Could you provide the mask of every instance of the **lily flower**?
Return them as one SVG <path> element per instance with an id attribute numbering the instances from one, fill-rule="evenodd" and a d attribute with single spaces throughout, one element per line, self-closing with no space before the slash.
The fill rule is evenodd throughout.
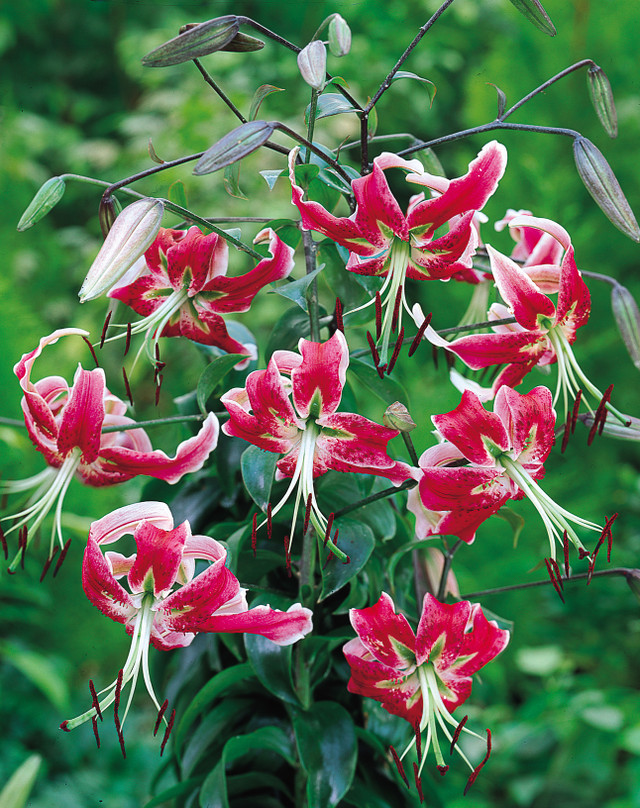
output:
<path id="1" fill-rule="evenodd" d="M 132 640 L 129 655 L 116 680 L 97 693 L 91 684 L 93 706 L 80 716 L 62 723 L 61 728 L 68 731 L 91 719 L 97 736 L 97 720 L 110 705 L 115 703 L 115 723 L 123 750 L 124 746 L 121 727 L 125 720 L 141 673 L 149 695 L 159 713 L 156 731 L 167 707 L 156 698 L 149 672 L 149 645 L 164 651 L 189 645 L 199 632 L 257 633 L 280 645 L 290 645 L 303 637 L 312 630 L 311 611 L 297 603 L 285 612 L 265 606 L 248 607 L 245 591 L 225 564 L 227 554 L 225 548 L 215 539 L 202 535 L 192 535 L 188 521 L 174 528 L 173 518 L 167 504 L 160 502 L 143 502 L 121 508 L 91 524 L 82 567 L 82 585 L 87 598 L 106 616 L 124 625 Z M 130 556 L 112 551 L 104 552 L 104 547 L 131 533 L 136 544 L 136 553 Z M 130 688 L 122 720 L 117 715 L 121 692 L 129 684 Z M 195 564 L 198 558 L 210 563 L 194 578 Z M 172 722 L 170 718 L 163 746 Z M 128 589 L 121 582 L 125 578 Z"/>
<path id="2" fill-rule="evenodd" d="M 538 387 L 523 396 L 505 385 L 496 394 L 493 413 L 486 411 L 478 397 L 472 391 L 465 391 L 458 407 L 448 413 L 431 416 L 442 443 L 423 454 L 419 461 L 420 469 L 412 474 L 418 482 L 419 502 L 415 494 L 410 503 L 411 509 L 416 513 L 419 538 L 440 533 L 456 535 L 469 544 L 473 541 L 477 527 L 510 499 L 528 498 L 538 512 L 545 526 L 550 544 L 551 559 L 556 560 L 556 541 L 564 547 L 565 536 L 574 544 L 582 558 L 588 554 L 573 525 L 602 533 L 603 528 L 564 509 L 543 491 L 537 483 L 545 474 L 544 464 L 554 443 L 555 413 L 552 406 L 551 393 L 546 387 Z"/>
<path id="3" fill-rule="evenodd" d="M 130 274 L 108 292 L 108 297 L 122 301 L 144 317 L 130 328 L 130 334 L 144 333 L 149 357 L 155 362 L 157 344 L 160 337 L 182 336 L 199 343 L 215 346 L 227 352 L 255 358 L 255 349 L 232 338 L 227 330 L 222 314 L 248 311 L 257 292 L 269 283 L 287 277 L 293 268 L 293 249 L 282 242 L 272 229 L 264 229 L 256 236 L 255 243 L 268 243 L 270 256 L 260 261 L 255 268 L 241 276 L 227 278 L 228 258 L 228 243 L 216 233 L 205 235 L 195 226 L 186 231 L 162 229 L 144 256 L 146 265 L 142 275 L 137 267 L 132 281 Z"/>
<path id="4" fill-rule="evenodd" d="M 319 343 L 300 339 L 299 352 L 275 351 L 266 370 L 253 371 L 247 378 L 246 388 L 234 388 L 220 397 L 231 418 L 222 427 L 225 434 L 242 438 L 264 450 L 282 454 L 277 463 L 276 479 L 290 478 L 291 482 L 283 498 L 274 508 L 271 515 L 277 514 L 297 486 L 291 537 L 301 501 L 307 507 L 308 518 L 321 536 L 325 536 L 332 551 L 344 561 L 347 556 L 329 538 L 330 524 L 318 507 L 314 487 L 314 479 L 331 469 L 343 472 L 367 473 L 385 477 L 397 486 L 410 477 L 410 467 L 389 457 L 387 451 L 388 441 L 400 433 L 396 430 L 379 425 L 357 414 L 337 412 L 346 378 L 349 354 L 345 336 L 338 330 L 327 342 Z"/>
<path id="5" fill-rule="evenodd" d="M 569 410 L 569 400 L 575 400 L 579 389 L 593 412 L 604 396 L 582 371 L 571 346 L 575 340 L 577 330 L 588 321 L 590 313 L 590 297 L 588 289 L 576 265 L 571 240 L 566 230 L 551 220 L 524 215 L 510 217 L 509 226 L 520 235 L 515 253 L 525 262 L 522 267 L 506 256 L 487 246 L 495 283 L 506 304 L 493 303 L 487 317 L 492 320 L 515 317 L 516 323 L 493 326 L 494 333 L 464 336 L 450 342 L 443 339 L 429 325 L 424 332 L 425 339 L 457 356 L 469 367 L 475 370 L 507 362 L 507 367 L 500 372 L 491 388 L 483 388 L 474 383 L 461 380 L 455 383 L 473 390 L 484 401 L 490 400 L 502 386 L 516 387 L 536 365 L 545 366 L 558 363 L 558 379 L 553 401 L 555 406 L 562 393 L 564 412 Z M 416 323 L 421 324 L 425 318 L 419 306 L 414 306 L 413 315 Z M 542 231 L 550 238 L 531 239 L 530 232 Z M 556 263 L 530 263 L 535 260 L 552 260 Z M 548 296 L 554 293 L 558 295 L 556 304 Z M 611 405 L 606 407 L 618 415 Z M 589 405 L 589 396 L 596 400 Z"/>
<path id="6" fill-rule="evenodd" d="M 35 382 L 30 379 L 33 365 L 46 346 L 57 342 L 60 337 L 72 335 L 87 336 L 88 332 L 73 328 L 58 330 L 40 340 L 38 347 L 23 356 L 13 368 L 24 394 L 22 404 L 26 427 L 36 449 L 44 456 L 48 468 L 28 480 L 2 482 L 0 490 L 7 494 L 36 489 L 23 510 L 1 520 L 18 519 L 7 533 L 28 528 L 31 535 L 41 524 L 51 509 L 56 507 L 51 537 L 50 557 L 56 534 L 63 547 L 61 520 L 64 497 L 73 477 L 80 479 L 84 484 L 97 487 L 121 483 L 141 474 L 161 479 L 172 484 L 178 482 L 184 474 L 199 470 L 217 444 L 219 428 L 217 418 L 211 412 L 206 418 L 198 434 L 182 442 L 172 459 L 159 449 L 154 451 L 145 430 L 138 428 L 103 433 L 103 428 L 128 426 L 136 423 L 125 415 L 128 406 L 106 388 L 104 371 L 100 368 L 85 370 L 79 364 L 71 387 L 61 376 L 50 376 Z M 20 557 L 20 551 L 9 568 L 14 571 Z"/>
<path id="7" fill-rule="evenodd" d="M 473 224 L 474 217 L 494 192 L 506 166 L 506 149 L 493 140 L 486 145 L 471 163 L 467 174 L 454 180 L 427 174 L 419 160 L 408 160 L 386 152 L 374 159 L 372 173 L 351 182 L 357 205 L 355 213 L 348 218 L 335 217 L 317 202 L 303 200 L 303 189 L 295 183 L 295 162 L 298 150 L 294 148 L 289 157 L 292 202 L 300 211 L 303 228 L 324 234 L 350 251 L 347 269 L 355 273 L 385 277 L 379 293 L 385 313 L 380 329 L 382 362 L 386 359 L 391 334 L 396 326 L 401 330 L 402 306 L 409 312 L 404 289 L 406 279 L 427 280 L 446 280 L 470 267 L 477 244 L 477 228 Z M 406 181 L 426 187 L 433 194 L 428 198 L 422 193 L 412 196 L 405 215 L 390 189 L 384 173 L 389 168 L 399 168 L 407 172 Z M 446 224 L 449 228 L 444 234 L 439 230 Z"/>
<path id="8" fill-rule="evenodd" d="M 391 750 L 402 776 L 406 779 L 401 761 L 418 742 L 419 768 L 415 768 L 417 785 L 430 748 L 433 748 L 437 766 L 443 775 L 448 769 L 438 735 L 441 730 L 451 746 L 451 755 L 456 750 L 471 769 L 470 786 L 488 758 L 488 754 L 475 769 L 457 743 L 462 732 L 480 738 L 465 726 L 466 716 L 459 722 L 450 714 L 469 698 L 472 688 L 472 675 L 498 655 L 507 646 L 510 632 L 499 628 L 496 622 L 487 620 L 479 604 L 461 601 L 453 605 L 442 604 L 428 592 L 424 598 L 422 611 L 416 634 L 402 614 L 396 614 L 391 596 L 383 592 L 377 604 L 364 609 L 350 609 L 350 622 L 358 636 L 344 646 L 343 651 L 351 670 L 348 691 L 379 701 L 388 712 L 406 719 L 415 729 L 416 736 L 399 757 Z M 491 733 L 487 729 L 489 750 Z M 426 732 L 423 744 L 421 734 Z"/>

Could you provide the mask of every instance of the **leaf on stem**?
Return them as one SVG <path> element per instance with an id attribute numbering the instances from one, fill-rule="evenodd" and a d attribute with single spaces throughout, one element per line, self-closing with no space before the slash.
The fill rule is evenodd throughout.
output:
<path id="1" fill-rule="evenodd" d="M 614 316 L 617 326 L 629 354 L 635 366 L 640 370 L 640 313 L 637 305 L 632 295 L 628 289 L 620 284 L 615 284 L 612 289 L 611 303 Z"/>
<path id="2" fill-rule="evenodd" d="M 239 31 L 239 21 L 235 15 L 226 15 L 188 28 L 177 36 L 154 49 L 142 58 L 142 64 L 147 67 L 164 67 L 182 63 L 221 50 L 235 38 Z"/>
<path id="3" fill-rule="evenodd" d="M 200 411 L 205 415 L 207 414 L 206 405 L 207 400 L 225 375 L 232 370 L 235 365 L 247 358 L 239 354 L 228 354 L 216 358 L 208 365 L 202 373 L 198 381 L 197 388 L 197 401 Z"/>
<path id="4" fill-rule="evenodd" d="M 248 493 L 261 510 L 266 513 L 270 498 L 278 457 L 276 453 L 267 451 L 255 446 L 249 446 L 243 453 L 241 459 L 241 469 L 243 482 Z"/>
<path id="5" fill-rule="evenodd" d="M 193 173 L 198 176 L 209 174 L 234 163 L 255 151 L 269 139 L 275 130 L 274 124 L 264 121 L 249 121 L 236 128 L 214 144 L 204 153 L 194 168 Z"/>
<path id="6" fill-rule="evenodd" d="M 497 95 L 497 102 L 498 106 L 497 113 L 497 119 L 501 119 L 506 107 L 506 96 L 504 92 L 496 85 L 491 82 L 487 82 L 488 85 L 493 87 L 496 91 Z"/>
<path id="7" fill-rule="evenodd" d="M 254 120 L 264 99 L 270 94 L 284 91 L 284 88 L 280 88 L 269 84 L 262 84 L 255 92 L 251 104 L 248 118 L 250 120 Z"/>
<path id="8" fill-rule="evenodd" d="M 338 93 L 325 93 L 317 98 L 316 120 L 335 115 L 350 112 L 357 112 L 357 109 L 348 100 Z M 310 112 L 311 104 L 305 110 L 304 117 L 305 125 L 308 125 L 308 121 Z"/>
<path id="9" fill-rule="evenodd" d="M 27 230 L 48 214 L 53 207 L 58 203 L 64 194 L 65 190 L 65 181 L 60 177 L 56 176 L 46 181 L 41 187 L 36 194 L 18 222 L 17 229 L 20 232 Z"/>
<path id="10" fill-rule="evenodd" d="M 557 32 L 555 27 L 539 0 L 510 0 L 511 3 L 531 22 L 540 30 L 544 33 L 550 36 L 555 36 Z"/>
<path id="11" fill-rule="evenodd" d="M 293 301 L 308 315 L 308 297 L 311 284 L 324 267 L 324 264 L 298 280 L 287 283 L 273 289 L 268 293 L 274 293 L 284 297 Z"/>
<path id="12" fill-rule="evenodd" d="M 391 80 L 391 83 L 401 79 L 413 79 L 418 81 L 424 85 L 429 95 L 430 101 L 430 107 L 432 106 L 437 90 L 436 85 L 431 81 L 412 72 L 406 71 L 397 71 Z"/>
<path id="13" fill-rule="evenodd" d="M 591 99 L 596 112 L 601 123 L 608 135 L 612 138 L 617 137 L 618 132 L 617 115 L 611 86 L 607 76 L 600 66 L 594 65 L 587 72 L 588 86 Z"/>
<path id="14" fill-rule="evenodd" d="M 640 230 L 635 217 L 615 176 L 604 156 L 591 141 L 586 138 L 580 136 L 573 139 L 574 156 L 578 172 L 586 188 L 610 221 L 620 230 L 636 242 L 640 242 Z"/>

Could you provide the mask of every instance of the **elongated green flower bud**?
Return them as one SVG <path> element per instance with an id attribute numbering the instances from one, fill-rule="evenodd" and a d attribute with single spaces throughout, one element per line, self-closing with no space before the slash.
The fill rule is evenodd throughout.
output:
<path id="1" fill-rule="evenodd" d="M 348 25 L 342 16 L 336 13 L 332 18 L 329 24 L 328 33 L 328 40 L 330 52 L 335 56 L 340 57 L 344 56 L 349 53 L 351 45 L 351 31 Z"/>
<path id="2" fill-rule="evenodd" d="M 617 115 L 612 91 L 610 83 L 604 71 L 596 65 L 588 69 L 587 75 L 589 91 L 593 105 L 600 121 L 608 135 L 612 138 L 617 137 L 618 132 L 617 119 Z"/>
<path id="3" fill-rule="evenodd" d="M 17 230 L 22 232 L 30 228 L 46 215 L 60 200 L 64 194 L 65 190 L 65 181 L 60 177 L 56 176 L 48 180 L 42 185 L 21 217 L 17 226 Z"/>

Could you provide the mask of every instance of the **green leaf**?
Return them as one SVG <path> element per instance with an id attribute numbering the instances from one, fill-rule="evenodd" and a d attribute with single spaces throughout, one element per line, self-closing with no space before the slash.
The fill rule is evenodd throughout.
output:
<path id="1" fill-rule="evenodd" d="M 212 747 L 220 749 L 223 745 L 228 735 L 235 731 L 239 723 L 246 721 L 246 717 L 255 709 L 255 703 L 253 699 L 247 698 L 240 699 L 234 698 L 223 699 L 215 708 L 209 710 L 197 728 L 190 734 L 181 757 L 181 776 L 184 778 L 189 776 L 201 760 L 211 756 Z"/>
<path id="2" fill-rule="evenodd" d="M 500 518 L 508 523 L 512 530 L 513 534 L 513 541 L 514 547 L 516 547 L 522 530 L 525 524 L 525 521 L 523 517 L 515 511 L 507 507 L 503 507 L 493 515 Z"/>
<path id="3" fill-rule="evenodd" d="M 168 190 L 168 199 L 175 204 L 185 208 L 189 207 L 184 183 L 180 179 L 171 184 Z"/>
<path id="4" fill-rule="evenodd" d="M 332 808 L 337 805 L 349 789 L 354 776 L 357 757 L 357 743 L 355 729 L 352 719 L 342 706 L 334 702 L 316 702 L 307 712 L 295 712 L 293 721 L 295 734 L 301 762 L 307 774 L 307 794 L 308 808 Z"/>
<path id="5" fill-rule="evenodd" d="M 555 27 L 539 0 L 510 0 L 517 10 L 521 12 L 524 16 L 540 30 L 544 33 L 550 36 L 555 36 L 557 32 Z"/>
<path id="6" fill-rule="evenodd" d="M 241 460 L 241 469 L 244 485 L 250 496 L 262 511 L 266 512 L 270 497 L 276 468 L 276 464 L 279 457 L 277 453 L 264 450 L 251 444 L 243 453 Z"/>
<path id="7" fill-rule="evenodd" d="M 291 646 L 280 646 L 268 639 L 259 635 L 245 634 L 245 647 L 248 659 L 258 679 L 264 687 L 281 700 L 298 707 L 300 706 L 300 701 L 295 691 L 292 677 Z M 252 607 L 256 605 L 254 600 Z"/>
<path id="8" fill-rule="evenodd" d="M 55 708 L 61 712 L 67 712 L 69 701 L 69 693 L 65 679 L 61 676 L 54 660 L 46 657 L 40 653 L 23 648 L 9 642 L 4 642 L 0 644 L 1 657 L 15 667 L 40 690 Z"/>
<path id="9" fill-rule="evenodd" d="M 268 293 L 277 294 L 294 302 L 308 315 L 308 296 L 310 287 L 313 281 L 322 270 L 324 266 L 319 266 L 318 268 L 307 274 L 298 280 L 283 284 L 273 289 Z"/>
<path id="10" fill-rule="evenodd" d="M 310 334 L 310 327 L 309 318 L 298 306 L 288 309 L 275 326 L 269 338 L 265 354 L 268 360 L 275 350 L 296 350 L 300 337 L 308 338 Z"/>
<path id="11" fill-rule="evenodd" d="M 258 172 L 265 180 L 268 186 L 270 191 L 274 189 L 275 183 L 280 176 L 287 172 L 283 169 L 271 169 L 267 170 L 262 170 Z"/>
<path id="12" fill-rule="evenodd" d="M 207 415 L 206 404 L 209 397 L 225 375 L 231 371 L 234 366 L 247 357 L 237 354 L 226 354 L 215 359 L 208 365 L 202 373 L 198 381 L 197 388 L 197 401 L 199 409 L 203 414 Z"/>
<path id="13" fill-rule="evenodd" d="M 316 120 L 344 113 L 353 112 L 357 112 L 356 107 L 339 93 L 326 93 L 319 96 L 317 100 L 317 105 Z M 305 125 L 308 125 L 308 121 L 311 105 L 309 104 L 305 110 L 304 117 Z"/>
<path id="14" fill-rule="evenodd" d="M 251 103 L 249 115 L 249 120 L 254 120 L 264 99 L 271 94 L 284 91 L 284 89 L 268 84 L 263 84 L 255 92 Z"/>
<path id="15" fill-rule="evenodd" d="M 236 198 L 246 200 L 249 198 L 241 191 L 239 184 L 239 177 L 240 165 L 238 162 L 226 167 L 225 170 L 223 180 L 223 186 L 228 194 Z"/>
<path id="16" fill-rule="evenodd" d="M 18 222 L 17 230 L 22 232 L 30 228 L 43 218 L 60 200 L 64 194 L 65 190 L 65 181 L 60 177 L 56 176 L 46 181 L 37 192 Z"/>
<path id="17" fill-rule="evenodd" d="M 40 755 L 34 754 L 27 758 L 12 775 L 5 785 L 0 793 L 0 808 L 24 808 L 34 785 L 42 760 Z"/>
<path id="18" fill-rule="evenodd" d="M 640 369 L 640 313 L 637 305 L 632 295 L 628 289 L 620 284 L 615 284 L 612 289 L 611 303 L 614 316 L 617 326 L 625 345 L 635 367 Z"/>
<path id="19" fill-rule="evenodd" d="M 395 380 L 387 376 L 381 379 L 376 369 L 371 365 L 357 358 L 352 358 L 349 367 L 349 372 L 356 376 L 358 380 L 388 406 L 396 401 L 408 402 L 408 395 L 402 386 Z"/>
<path id="20" fill-rule="evenodd" d="M 367 562 L 375 546 L 375 536 L 368 526 L 355 519 L 347 517 L 341 517 L 334 522 L 334 527 L 338 527 L 338 547 L 350 557 L 350 563 L 343 563 L 334 557 L 325 566 L 322 571 L 323 585 L 320 600 L 323 600 L 340 589 L 359 573 Z"/>
<path id="21" fill-rule="evenodd" d="M 436 85 L 431 81 L 412 72 L 406 71 L 397 71 L 391 80 L 392 83 L 397 80 L 402 79 L 414 79 L 424 84 L 428 92 L 430 100 L 430 106 L 432 105 L 437 91 Z"/>
<path id="22" fill-rule="evenodd" d="M 239 30 L 239 21 L 235 15 L 226 15 L 188 28 L 177 36 L 157 47 L 142 58 L 142 64 L 147 67 L 162 67 L 182 63 L 220 50 L 230 43 L 236 36 Z"/>
<path id="23" fill-rule="evenodd" d="M 176 797 L 180 797 L 189 794 L 194 788 L 200 784 L 202 778 L 191 778 L 178 783 L 169 787 L 154 797 L 143 806 L 143 808 L 156 808 L 156 806 L 165 805 Z"/>
<path id="24" fill-rule="evenodd" d="M 240 125 L 210 147 L 201 157 L 193 170 L 194 175 L 200 176 L 215 172 L 247 156 L 264 144 L 271 136 L 275 130 L 274 124 L 264 121 L 250 121 Z"/>

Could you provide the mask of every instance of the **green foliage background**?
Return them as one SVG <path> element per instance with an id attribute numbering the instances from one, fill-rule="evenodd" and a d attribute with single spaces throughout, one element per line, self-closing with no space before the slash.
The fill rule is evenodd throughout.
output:
<path id="1" fill-rule="evenodd" d="M 105 314 L 102 302 L 77 306 L 76 292 L 100 243 L 95 187 L 70 184 L 61 205 L 33 229 L 18 235 L 14 226 L 38 186 L 51 175 L 72 171 L 114 180 L 148 167 L 147 140 L 165 160 L 204 149 L 236 124 L 190 64 L 159 70 L 142 69 L 139 58 L 188 23 L 231 12 L 248 14 L 303 46 L 326 15 L 338 9 L 355 32 L 352 53 L 329 68 L 345 76 L 359 99 L 373 93 L 393 62 L 437 4 L 428 0 L 279 3 L 271 0 L 203 3 L 75 2 L 68 0 L 27 0 L 4 9 L 0 21 L 2 146 L 0 242 L 3 246 L 0 382 L 3 416 L 20 417 L 19 394 L 11 366 L 42 335 L 63 326 L 94 328 Z M 486 597 L 485 606 L 515 624 L 511 646 L 474 687 L 475 720 L 494 729 L 496 751 L 465 805 L 639 808 L 640 804 L 639 606 L 621 578 L 571 586 L 564 607 L 550 588 Z M 0 783 L 33 751 L 45 756 L 45 769 L 28 804 L 34 808 L 95 806 L 134 808 L 148 800 L 159 759 L 149 740 L 150 716 L 141 697 L 127 722 L 128 758 L 123 762 L 115 738 L 105 731 L 101 752 L 92 747 L 90 727 L 65 736 L 56 727 L 87 704 L 87 678 L 106 683 L 119 667 L 128 642 L 120 628 L 96 613 L 83 596 L 78 575 L 83 533 L 92 519 L 140 496 L 141 485 L 133 481 L 121 490 L 70 490 L 66 528 L 75 535 L 74 550 L 57 579 L 38 587 L 39 562 L 28 561 L 26 574 L 1 578 Z M 590 107 L 584 73 L 572 75 L 526 106 L 513 120 L 575 128 L 594 141 L 607 156 L 636 212 L 640 211 L 639 106 L 636 5 L 605 0 L 547 0 L 545 5 L 560 33 L 552 40 L 533 29 L 507 0 L 457 0 L 407 62 L 406 68 L 433 80 L 439 89 L 431 109 L 426 92 L 412 81 L 398 82 L 381 101 L 379 133 L 409 130 L 427 139 L 493 119 L 496 83 L 512 102 L 571 62 L 590 56 L 607 71 L 618 103 L 620 136 L 609 142 Z M 562 223 L 571 232 L 579 267 L 613 275 L 640 297 L 637 271 L 640 249 L 609 224 L 586 193 L 574 169 L 570 140 L 523 133 L 500 133 L 510 155 L 507 173 L 486 211 L 493 222 L 509 207 L 524 208 Z M 544 488 L 570 511 L 598 520 L 619 510 L 613 564 L 640 567 L 640 503 L 638 446 L 602 439 L 585 451 L 585 434 L 577 432 L 566 456 L 552 455 Z M 531 570 L 547 542 L 531 508 L 522 502 L 514 507 L 528 519 L 516 551 L 501 519 L 486 522 L 473 545 L 458 554 L 455 567 L 463 593 L 542 576 Z M 263 114 L 302 129 L 302 111 L 308 100 L 292 55 L 270 44 L 256 55 L 218 54 L 205 63 L 239 107 L 246 109 L 256 86 L 268 82 L 286 90 L 265 100 Z M 227 196 L 220 175 L 193 178 L 188 168 L 171 170 L 138 186 L 151 195 L 164 195 L 175 180 L 184 182 L 191 206 L 210 215 L 291 215 L 287 183 L 281 179 L 270 194 L 256 170 L 283 167 L 278 155 L 260 153 L 244 160 L 239 181 L 249 202 Z M 606 287 L 590 284 L 595 304 L 590 324 L 581 331 L 575 353 L 601 389 L 614 381 L 617 406 L 639 416 L 638 375 L 615 332 Z M 426 350 L 399 367 L 400 380 L 407 387 L 420 450 L 431 444 L 429 416 L 458 403 L 442 367 L 435 371 Z M 13 480 L 41 468 L 22 431 L 0 426 L 3 475 Z M 432 285 L 419 291 L 438 328 L 453 325 L 466 306 L 467 288 Z M 478 136 L 437 150 L 449 176 L 459 175 L 486 140 Z M 356 117 L 340 116 L 319 122 L 316 137 L 331 146 L 357 133 Z M 263 344 L 284 307 L 281 298 L 265 296 L 250 323 Z M 197 379 L 179 371 L 181 357 L 197 363 L 190 346 L 171 347 L 174 372 L 166 385 L 174 396 L 192 389 Z M 434 783 L 427 804 L 462 805 L 461 781 L 450 775 Z M 42 374 L 64 366 L 68 378 L 83 355 L 72 346 L 39 360 Z M 508 252 L 508 235 L 491 235 L 490 242 Z M 178 433 L 153 438 L 171 448 Z M 382 406 L 374 401 L 366 414 L 380 419 Z M 175 657 L 168 664 L 174 672 L 188 663 Z M 327 307 L 333 303 L 329 289 L 322 288 Z"/>

